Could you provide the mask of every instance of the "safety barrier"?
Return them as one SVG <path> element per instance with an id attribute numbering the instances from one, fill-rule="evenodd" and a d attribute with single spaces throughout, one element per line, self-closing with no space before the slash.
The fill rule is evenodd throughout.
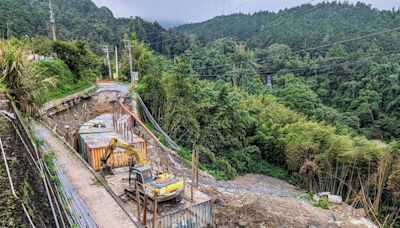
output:
<path id="1" fill-rule="evenodd" d="M 211 226 L 212 222 L 212 207 L 211 202 L 209 199 L 208 201 L 190 206 L 186 208 L 167 214 L 163 215 L 157 217 L 156 223 L 156 227 L 175 228 L 203 227 L 207 227 Z M 152 219 L 148 219 L 147 227 L 153 227 L 153 223 Z"/>

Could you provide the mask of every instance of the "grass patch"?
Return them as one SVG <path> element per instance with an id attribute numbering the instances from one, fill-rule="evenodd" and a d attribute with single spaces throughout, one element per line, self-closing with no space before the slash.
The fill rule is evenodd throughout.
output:
<path id="1" fill-rule="evenodd" d="M 41 103 L 43 104 L 52 100 L 55 100 L 60 99 L 79 92 L 89 88 L 93 85 L 90 82 L 86 81 L 79 81 L 79 82 L 72 84 L 64 84 L 59 86 L 55 89 L 52 89 L 47 92 L 43 95 L 41 99 Z"/>
<path id="2" fill-rule="evenodd" d="M 0 114 L 0 133 L 4 132 L 6 128 L 6 124 L 7 120 L 2 116 Z"/>
<path id="3" fill-rule="evenodd" d="M 6 94 L 8 92 L 7 87 L 4 81 L 4 78 L 1 77 L 0 80 L 0 95 L 2 94 Z"/>
<path id="4" fill-rule="evenodd" d="M 48 169 L 50 174 L 50 178 L 53 184 L 54 183 L 56 187 L 56 188 L 59 193 L 62 193 L 62 190 L 60 180 L 57 175 L 56 168 L 54 163 L 55 157 L 54 153 L 50 152 L 44 154 L 43 159 Z"/>
<path id="5" fill-rule="evenodd" d="M 42 61 L 35 63 L 42 73 L 43 77 L 53 77 L 57 79 L 57 84 L 56 88 L 52 88 L 48 89 L 41 94 L 40 101 L 43 104 L 52 100 L 63 98 L 86 89 L 92 86 L 91 79 L 89 78 L 81 78 L 78 80 L 76 75 L 74 75 L 68 67 L 63 61 L 59 60 L 50 60 L 46 61 Z"/>
<path id="6" fill-rule="evenodd" d="M 307 192 L 309 193 L 300 196 L 299 198 L 302 199 L 306 200 L 312 203 L 313 206 L 328 210 L 329 210 L 330 206 L 330 204 L 327 197 L 319 197 L 319 200 L 317 201 L 314 200 L 314 194 L 310 192 Z"/>
<path id="7" fill-rule="evenodd" d="M 199 169 L 206 172 L 211 175 L 217 180 L 227 180 L 229 179 L 226 175 L 224 171 L 216 169 L 209 165 L 199 162 Z M 187 161 L 188 165 L 191 165 L 192 159 L 192 153 L 188 150 L 184 148 L 181 148 L 181 149 L 177 151 L 178 155 L 186 161 Z"/>
<path id="8" fill-rule="evenodd" d="M 306 193 L 308 194 L 302 195 L 298 198 L 303 199 L 310 201 L 313 201 L 313 196 L 314 194 L 310 192 Z"/>
<path id="9" fill-rule="evenodd" d="M 36 218 L 35 213 L 35 211 L 31 208 L 30 203 L 30 193 L 33 191 L 31 186 L 29 184 L 27 180 L 28 179 L 24 179 L 23 184 L 23 192 L 22 201 L 25 206 L 27 209 L 29 216 L 34 219 Z"/>
<path id="10" fill-rule="evenodd" d="M 96 177 L 92 177 L 91 180 L 92 180 L 92 184 L 90 184 L 97 187 L 101 187 L 102 185 L 101 181 Z"/>
<path id="11" fill-rule="evenodd" d="M 181 148 L 181 149 L 177 151 L 178 155 L 186 160 L 190 162 L 192 161 L 192 156 L 191 151 L 190 153 L 187 149 Z"/>
<path id="12" fill-rule="evenodd" d="M 325 197 L 321 197 L 318 202 L 314 203 L 313 206 L 328 210 L 329 210 L 330 205 L 328 199 Z"/>
<path id="13" fill-rule="evenodd" d="M 38 138 L 38 137 L 30 128 L 29 131 L 29 135 L 35 144 L 37 148 L 41 148 L 44 144 L 44 141 L 42 139 Z"/>

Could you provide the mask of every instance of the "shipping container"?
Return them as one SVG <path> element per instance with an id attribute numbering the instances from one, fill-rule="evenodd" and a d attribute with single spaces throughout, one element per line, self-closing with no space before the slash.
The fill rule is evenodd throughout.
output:
<path id="1" fill-rule="evenodd" d="M 113 124 L 112 115 L 107 114 L 96 118 L 82 125 L 80 130 L 79 145 L 80 152 L 87 162 L 91 165 L 94 170 L 99 171 L 101 168 L 101 156 L 105 153 L 109 143 L 112 138 L 116 138 L 124 141 L 141 152 L 147 157 L 147 144 L 145 140 L 130 131 L 124 136 L 113 129 Z M 111 167 L 116 168 L 129 166 L 130 158 L 128 155 L 121 153 L 124 151 L 118 148 L 110 158 L 109 157 L 108 163 Z"/>

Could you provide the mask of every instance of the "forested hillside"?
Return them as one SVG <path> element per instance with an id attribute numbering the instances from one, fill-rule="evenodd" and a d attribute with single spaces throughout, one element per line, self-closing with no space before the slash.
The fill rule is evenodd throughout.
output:
<path id="1" fill-rule="evenodd" d="M 169 32 L 162 28 L 159 24 L 147 22 L 138 17 L 130 19 L 122 18 L 115 18 L 110 10 L 105 7 L 98 8 L 91 0 L 53 0 L 52 2 L 55 13 L 55 17 L 57 26 L 57 35 L 59 39 L 66 40 L 75 40 L 84 39 L 88 41 L 90 45 L 96 49 L 96 52 L 100 53 L 102 44 L 118 45 L 121 49 L 123 45 L 124 34 L 135 32 L 138 38 L 150 44 L 151 48 L 157 52 L 172 56 L 182 53 L 188 47 L 188 39 L 183 36 Z M 2 0 L 0 3 L 0 36 L 4 38 L 14 37 L 21 38 L 39 36 L 48 36 L 49 32 L 49 8 L 47 0 Z"/>
<path id="2" fill-rule="evenodd" d="M 380 11 L 362 3 L 353 4 L 332 2 L 313 5 L 305 5 L 281 11 L 277 14 L 265 12 L 261 12 L 250 15 L 239 14 L 228 16 L 222 16 L 206 22 L 178 27 L 176 30 L 195 34 L 209 41 L 204 47 L 193 48 L 188 55 L 192 62 L 194 69 L 202 79 L 224 79 L 236 86 L 245 87 L 255 93 L 273 93 L 285 105 L 312 118 L 338 125 L 345 125 L 370 138 L 389 141 L 400 137 L 400 126 L 399 75 L 400 29 L 400 11 Z"/>
<path id="3" fill-rule="evenodd" d="M 174 30 L 183 33 L 195 34 L 205 40 L 210 41 L 222 38 L 229 37 L 245 42 L 251 47 L 257 47 L 264 48 L 276 43 L 281 43 L 289 46 L 294 50 L 306 49 L 313 46 L 322 45 L 341 40 L 393 28 L 400 26 L 400 12 L 397 8 L 392 11 L 382 11 L 360 2 L 353 5 L 347 2 L 333 2 L 329 3 L 325 2 L 314 5 L 306 4 L 298 7 L 282 10 L 277 13 L 267 12 L 260 12 L 252 14 L 236 14 L 225 16 L 220 16 L 205 22 L 198 23 L 179 26 Z M 374 44 L 387 50 L 392 50 L 391 47 L 398 47 L 400 41 L 392 36 L 381 36 L 378 43 L 376 40 L 364 41 L 357 45 L 351 44 L 351 50 L 356 50 L 360 48 L 366 48 L 370 44 Z"/>
<path id="4" fill-rule="evenodd" d="M 314 192 L 329 191 L 343 196 L 347 203 L 368 208 L 368 214 L 377 221 L 387 216 L 389 222 L 395 224 L 400 206 L 398 199 L 399 190 L 399 143 L 395 141 L 386 146 L 383 142 L 369 140 L 357 134 L 350 124 L 358 118 L 348 113 L 341 113 L 322 104 L 318 97 L 302 80 L 292 74 L 283 74 L 276 79 L 277 85 L 272 89 L 263 84 L 251 64 L 245 65 L 235 64 L 235 60 L 245 61 L 246 57 L 253 56 L 244 47 L 233 42 L 221 41 L 220 49 L 228 51 L 224 54 L 214 46 L 212 49 L 201 49 L 199 56 L 203 56 L 207 61 L 194 58 L 190 53 L 176 58 L 174 63 L 166 59 L 155 56 L 143 48 L 138 54 L 143 60 L 138 66 L 142 77 L 135 89 L 141 96 L 156 119 L 167 133 L 184 148 L 177 153 L 190 161 L 190 150 L 196 150 L 200 152 L 201 167 L 216 177 L 222 179 L 229 179 L 245 173 L 259 173 L 287 180 Z M 228 61 L 227 71 L 212 76 L 218 80 L 199 80 L 200 75 L 191 67 L 200 62 L 205 64 L 222 59 Z M 301 112 L 310 114 L 309 118 Z"/>

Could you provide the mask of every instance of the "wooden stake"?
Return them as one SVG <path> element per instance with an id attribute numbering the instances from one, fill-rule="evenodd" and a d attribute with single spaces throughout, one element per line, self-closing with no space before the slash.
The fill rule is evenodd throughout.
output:
<path id="1" fill-rule="evenodd" d="M 146 228 L 147 222 L 147 210 L 148 200 L 148 196 L 145 192 L 144 197 L 144 205 L 143 203 L 144 207 L 143 220 L 143 224 Z"/>
<path id="2" fill-rule="evenodd" d="M 195 165 L 196 173 L 196 189 L 198 189 L 199 175 L 199 154 L 197 150 L 195 154 L 196 156 L 196 167 Z"/>
<path id="3" fill-rule="evenodd" d="M 156 223 L 157 225 L 156 221 L 157 217 L 157 205 L 158 207 L 157 203 L 158 205 L 157 199 L 157 195 L 154 196 L 154 200 L 153 215 L 153 226 L 151 227 L 156 228 Z"/>
<path id="4" fill-rule="evenodd" d="M 112 117 L 113 125 L 114 130 L 115 128 L 115 114 L 114 112 Z"/>
<path id="5" fill-rule="evenodd" d="M 195 180 L 195 152 L 193 149 L 192 154 L 192 176 L 191 191 L 191 201 L 193 201 L 193 197 L 194 191 L 193 189 Z"/>
<path id="6" fill-rule="evenodd" d="M 140 198 L 138 185 L 136 182 L 136 200 L 137 206 L 138 216 L 139 220 L 141 216 L 140 207 Z"/>

